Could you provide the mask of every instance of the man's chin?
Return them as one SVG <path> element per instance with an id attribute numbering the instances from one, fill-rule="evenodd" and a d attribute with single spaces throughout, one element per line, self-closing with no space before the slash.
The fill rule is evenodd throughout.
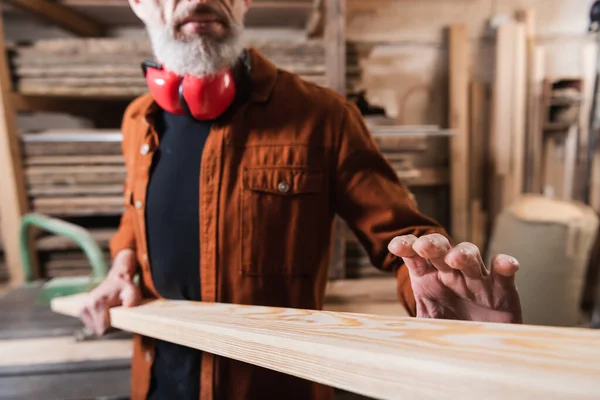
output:
<path id="1" fill-rule="evenodd" d="M 176 30 L 174 35 L 174 39 L 185 42 L 191 42 L 201 40 L 223 41 L 227 38 L 228 33 L 222 25 L 218 24 L 208 24 L 188 23 Z"/>

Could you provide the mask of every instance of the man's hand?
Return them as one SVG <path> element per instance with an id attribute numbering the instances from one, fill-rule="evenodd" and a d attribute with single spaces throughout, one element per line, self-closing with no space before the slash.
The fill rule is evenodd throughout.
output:
<path id="1" fill-rule="evenodd" d="M 96 288 L 90 294 L 83 309 L 80 317 L 84 324 L 98 335 L 103 335 L 110 327 L 110 320 L 108 310 L 113 307 L 122 305 L 126 307 L 131 307 L 139 304 L 141 300 L 141 293 L 138 287 L 131 281 L 135 270 L 135 253 L 130 249 L 119 252 L 116 256 L 109 274 L 105 280 Z"/>
<path id="2" fill-rule="evenodd" d="M 390 252 L 402 258 L 409 271 L 412 286 L 416 301 L 418 318 L 454 319 L 487 322 L 512 323 L 522 323 L 522 312 L 518 293 L 515 285 L 514 276 L 519 268 L 518 260 L 506 255 L 497 255 L 492 262 L 491 271 L 486 270 L 478 248 L 470 243 L 461 243 L 453 249 L 446 237 L 437 234 L 417 238 L 413 235 L 397 237 L 389 245 Z"/>

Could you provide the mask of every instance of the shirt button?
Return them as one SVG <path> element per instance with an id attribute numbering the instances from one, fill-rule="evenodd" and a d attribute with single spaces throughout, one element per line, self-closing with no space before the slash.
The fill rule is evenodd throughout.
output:
<path id="1" fill-rule="evenodd" d="M 285 181 L 280 181 L 277 186 L 277 190 L 282 193 L 285 193 L 289 192 L 290 188 L 290 185 Z"/>
<path id="2" fill-rule="evenodd" d="M 147 155 L 149 153 L 150 149 L 150 145 L 148 144 L 144 144 L 141 146 L 140 153 L 143 155 Z"/>
<path id="3" fill-rule="evenodd" d="M 135 203 L 135 207 L 138 209 L 142 209 L 143 205 L 142 201 L 138 200 Z"/>
<path id="4" fill-rule="evenodd" d="M 147 362 L 150 362 L 152 359 L 152 355 L 150 351 L 146 351 L 145 354 L 145 358 Z"/>

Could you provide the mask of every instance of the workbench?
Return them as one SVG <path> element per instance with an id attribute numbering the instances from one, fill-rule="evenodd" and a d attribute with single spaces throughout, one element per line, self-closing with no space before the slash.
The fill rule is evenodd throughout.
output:
<path id="1" fill-rule="evenodd" d="M 100 399 L 107 400 L 126 399 L 129 395 L 130 374 L 131 336 L 127 333 L 118 333 L 109 339 L 77 341 L 74 335 L 83 328 L 81 322 L 77 319 L 53 313 L 48 306 L 37 305 L 36 300 L 41 291 L 41 286 L 36 284 L 11 290 L 0 297 L 0 399 L 23 400 L 33 400 Z"/>

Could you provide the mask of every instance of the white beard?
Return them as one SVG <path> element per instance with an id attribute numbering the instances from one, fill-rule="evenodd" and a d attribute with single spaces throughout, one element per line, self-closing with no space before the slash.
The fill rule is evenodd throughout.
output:
<path id="1" fill-rule="evenodd" d="M 213 38 L 207 37 L 198 38 L 192 41 L 181 41 L 175 39 L 169 29 L 165 27 L 147 29 L 156 59 L 167 69 L 180 76 L 189 75 L 200 77 L 213 75 L 223 70 L 234 66 L 242 52 L 244 47 L 240 28 L 233 26 L 231 36 L 225 40 L 219 41 Z"/>

